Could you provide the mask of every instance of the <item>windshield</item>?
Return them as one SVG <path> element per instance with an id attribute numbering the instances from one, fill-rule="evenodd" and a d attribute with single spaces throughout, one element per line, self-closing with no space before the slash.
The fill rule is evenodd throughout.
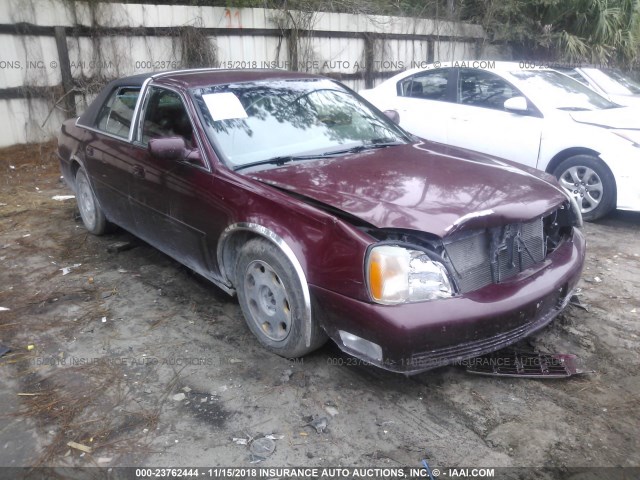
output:
<path id="1" fill-rule="evenodd" d="M 523 88 L 537 98 L 539 103 L 543 103 L 553 108 L 572 111 L 597 110 L 619 107 L 577 81 L 558 72 L 544 70 L 536 71 L 520 70 L 511 72 L 511 75 L 518 79 Z"/>
<path id="2" fill-rule="evenodd" d="M 398 127 L 385 117 L 373 111 L 336 82 L 324 79 L 249 82 L 215 86 L 196 89 L 193 93 L 210 139 L 232 168 L 236 168 L 262 161 L 290 156 L 321 155 L 363 145 L 387 143 L 407 143 L 407 138 Z"/>
<path id="3" fill-rule="evenodd" d="M 629 95 L 640 94 L 640 84 L 618 72 L 614 70 L 604 70 L 588 68 L 584 68 L 585 71 L 601 89 L 609 94 Z"/>

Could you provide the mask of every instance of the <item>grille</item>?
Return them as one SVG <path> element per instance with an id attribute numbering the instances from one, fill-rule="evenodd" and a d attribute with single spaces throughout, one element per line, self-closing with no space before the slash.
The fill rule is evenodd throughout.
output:
<path id="1" fill-rule="evenodd" d="M 520 224 L 512 224 L 478 232 L 466 233 L 456 237 L 445 243 L 445 250 L 454 269 L 457 282 L 462 293 L 473 291 L 493 283 L 497 283 L 506 280 L 527 269 L 543 261 L 546 254 L 544 236 L 543 219 L 539 218 L 529 222 Z"/>
<path id="2" fill-rule="evenodd" d="M 555 378 L 567 377 L 584 371 L 578 367 L 579 363 L 575 355 L 552 355 L 535 353 L 506 349 L 462 362 L 467 368 L 467 372 L 485 375 L 505 376 L 509 377 L 532 378 L 538 377 Z"/>

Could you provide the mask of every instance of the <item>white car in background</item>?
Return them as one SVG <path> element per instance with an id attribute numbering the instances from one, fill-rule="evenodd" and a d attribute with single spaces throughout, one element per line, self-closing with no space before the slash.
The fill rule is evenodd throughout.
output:
<path id="1" fill-rule="evenodd" d="M 394 76 L 373 89 L 361 91 L 360 94 L 382 110 L 398 111 L 400 125 L 417 136 L 515 161 L 553 174 L 564 188 L 572 194 L 580 206 L 585 220 L 596 220 L 615 208 L 640 211 L 640 116 L 631 109 L 614 104 L 580 83 L 563 74 L 547 69 L 522 69 L 517 63 L 468 61 L 435 64 L 423 69 L 413 69 Z"/>
<path id="2" fill-rule="evenodd" d="M 608 69 L 601 69 L 589 67 L 571 68 L 553 68 L 569 76 L 586 85 L 601 95 L 613 102 L 622 105 L 640 108 L 640 84 L 629 77 L 616 70 Z"/>

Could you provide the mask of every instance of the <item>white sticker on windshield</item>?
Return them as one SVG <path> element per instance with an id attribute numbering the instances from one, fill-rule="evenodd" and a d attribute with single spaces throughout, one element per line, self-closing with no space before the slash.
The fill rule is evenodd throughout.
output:
<path id="1" fill-rule="evenodd" d="M 203 98 L 214 121 L 226 120 L 231 119 L 247 118 L 248 116 L 241 103 L 234 93 L 230 92 L 204 94 Z"/>

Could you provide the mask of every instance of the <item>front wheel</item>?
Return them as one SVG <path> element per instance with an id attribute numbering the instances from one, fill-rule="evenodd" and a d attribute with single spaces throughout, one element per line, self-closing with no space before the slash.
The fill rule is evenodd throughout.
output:
<path id="1" fill-rule="evenodd" d="M 590 155 L 576 155 L 561 162 L 556 168 L 553 173 L 563 188 L 576 199 L 577 204 L 581 207 L 583 219 L 587 221 L 593 221 L 604 216 L 615 207 L 616 197 L 616 185 L 613 175 L 606 165 L 598 158 Z"/>
<path id="2" fill-rule="evenodd" d="M 263 346 L 275 353 L 286 358 L 300 357 L 320 347 L 327 339 L 326 335 L 312 317 L 310 323 L 305 321 L 304 314 L 306 308 L 302 287 L 293 267 L 284 254 L 270 242 L 262 239 L 253 239 L 246 243 L 240 251 L 235 268 L 236 287 L 239 303 L 249 328 Z M 308 329 L 310 329 L 311 341 L 309 346 L 305 345 Z"/>
<path id="3" fill-rule="evenodd" d="M 107 231 L 107 220 L 96 199 L 84 168 L 80 167 L 77 172 L 75 177 L 76 191 L 76 198 L 82 220 L 85 227 L 89 232 L 95 235 L 101 235 Z"/>

